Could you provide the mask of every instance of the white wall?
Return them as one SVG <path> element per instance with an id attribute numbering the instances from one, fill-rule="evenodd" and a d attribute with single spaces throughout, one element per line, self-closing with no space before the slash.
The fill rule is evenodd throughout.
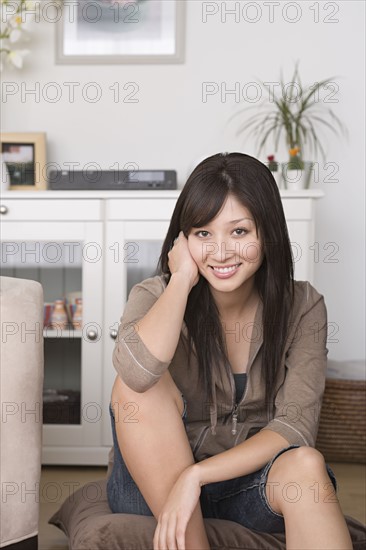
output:
<path id="1" fill-rule="evenodd" d="M 319 2 L 237 2 L 242 13 L 238 23 L 233 15 L 222 21 L 225 9 L 235 6 L 235 2 L 209 2 L 218 8 L 218 13 L 202 21 L 203 2 L 191 0 L 187 3 L 186 58 L 184 65 L 56 65 L 54 47 L 55 24 L 43 22 L 34 25 L 33 39 L 30 43 L 32 54 L 22 71 L 7 69 L 3 76 L 3 86 L 12 82 L 20 88 L 13 96 L 2 98 L 2 131 L 47 131 L 49 160 L 63 165 L 67 162 L 79 162 L 81 167 L 90 162 L 96 162 L 104 169 L 111 168 L 117 161 L 121 167 L 128 162 L 136 162 L 140 168 L 170 168 L 178 170 L 179 188 L 183 185 L 188 172 L 202 156 L 220 151 L 240 151 L 255 155 L 257 151 L 252 138 L 244 142 L 235 135 L 240 119 L 228 123 L 229 117 L 249 102 L 236 103 L 234 95 L 228 95 L 222 100 L 219 94 L 208 97 L 206 102 L 201 101 L 203 82 L 213 82 L 231 89 L 238 81 L 241 88 L 258 78 L 276 83 L 282 66 L 286 83 L 290 81 L 295 60 L 299 59 L 303 84 L 310 84 L 328 77 L 336 76 L 339 89 L 335 96 L 336 103 L 328 104 L 346 124 L 349 131 L 349 142 L 343 141 L 328 133 L 325 142 L 328 162 L 335 162 L 339 168 L 335 183 L 324 182 L 322 177 L 317 186 L 325 190 L 325 197 L 318 202 L 316 240 L 319 244 L 320 257 L 315 267 L 315 285 L 326 297 L 329 321 L 339 328 L 335 337 L 340 341 L 329 345 L 330 357 L 334 359 L 360 359 L 364 357 L 364 180 L 364 27 L 365 3 L 357 1 Z M 103 91 L 99 103 L 88 103 L 77 90 L 75 103 L 70 103 L 65 82 L 80 82 L 79 90 L 89 82 L 97 82 Z M 38 103 L 32 94 L 22 98 L 20 90 L 34 88 L 38 82 L 41 92 L 49 82 L 55 82 L 61 87 L 62 97 L 56 104 L 40 96 Z M 134 81 L 138 86 L 137 103 L 114 102 L 110 88 L 117 81 L 124 95 L 123 84 Z M 327 254 L 337 249 L 334 263 L 327 262 Z M 263 10 L 260 19 L 252 24 L 256 8 Z M 295 19 L 296 9 L 301 11 L 301 19 L 291 24 L 287 19 Z M 274 7 L 274 22 L 270 22 L 269 3 Z M 319 8 L 319 22 L 314 21 L 315 13 L 311 6 Z M 279 160 L 287 160 L 283 149 L 278 154 Z M 325 89 L 319 97 L 323 105 L 327 94 Z M 325 23 L 326 16 L 336 22 Z"/>

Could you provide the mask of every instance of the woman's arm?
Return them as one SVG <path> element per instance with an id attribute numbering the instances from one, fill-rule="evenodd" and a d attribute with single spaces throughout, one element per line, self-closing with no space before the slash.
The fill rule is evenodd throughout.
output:
<path id="1" fill-rule="evenodd" d="M 189 467 L 191 474 L 201 486 L 209 483 L 231 479 L 252 473 L 260 469 L 267 464 L 276 453 L 290 444 L 283 436 L 270 430 L 258 432 L 247 440 L 230 449 L 195 464 Z"/>
<path id="2" fill-rule="evenodd" d="M 201 487 L 209 483 L 235 478 L 250 473 L 267 464 L 274 454 L 284 447 L 288 446 L 288 442 L 279 434 L 267 431 L 256 434 L 246 441 L 231 449 L 192 465 L 185 469 L 178 477 L 170 492 L 160 513 L 158 524 L 154 539 L 154 548 L 167 547 L 165 540 L 168 540 L 167 534 L 177 540 L 179 548 L 185 548 L 184 535 L 189 521 L 201 494 Z M 158 545 L 162 540 L 162 546 Z"/>
<path id="3" fill-rule="evenodd" d="M 262 430 L 270 430 L 283 436 L 292 444 L 303 446 L 315 446 L 325 385 L 327 365 L 327 312 L 323 296 L 316 291 L 310 284 L 306 283 L 302 287 L 301 305 L 295 320 L 292 324 L 292 340 L 285 357 L 286 377 L 275 398 L 275 406 L 274 417 Z"/>
<path id="4" fill-rule="evenodd" d="M 190 281 L 184 274 L 178 273 L 173 273 L 164 292 L 144 317 L 135 323 L 134 328 L 145 345 L 156 358 L 163 362 L 170 362 L 174 355 L 178 343 L 190 288 Z"/>
<path id="5" fill-rule="evenodd" d="M 171 276 L 168 285 L 163 290 L 154 278 L 136 285 L 132 289 L 121 320 L 113 354 L 113 364 L 119 376 L 130 388 L 137 392 L 144 392 L 153 386 L 167 369 L 173 357 L 177 347 L 181 330 L 188 297 L 192 287 L 197 283 L 199 278 L 197 265 L 190 254 L 186 237 L 181 231 L 173 248 L 168 254 Z"/>
<path id="6" fill-rule="evenodd" d="M 191 255 L 188 246 L 188 241 L 182 231 L 181 231 L 168 255 L 171 275 L 167 288 L 147 314 L 136 324 L 135 328 L 145 345 L 156 358 L 164 362 L 171 361 L 173 357 L 178 343 L 187 302 L 188 296 L 192 288 L 198 281 L 198 268 Z"/>

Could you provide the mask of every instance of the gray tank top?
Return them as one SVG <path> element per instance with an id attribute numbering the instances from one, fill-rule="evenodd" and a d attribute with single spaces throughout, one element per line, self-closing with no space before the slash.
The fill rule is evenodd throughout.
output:
<path id="1" fill-rule="evenodd" d="M 247 373 L 234 373 L 234 377 L 236 389 L 236 403 L 238 403 L 241 399 L 244 393 L 246 385 L 247 377 Z"/>

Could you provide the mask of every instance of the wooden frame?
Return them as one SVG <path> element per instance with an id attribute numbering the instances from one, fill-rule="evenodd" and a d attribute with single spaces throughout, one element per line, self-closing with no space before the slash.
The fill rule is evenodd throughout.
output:
<path id="1" fill-rule="evenodd" d="M 36 191 L 47 189 L 46 168 L 46 134 L 43 132 L 35 133 L 1 133 L 1 152 L 3 160 L 7 166 L 9 172 L 10 180 L 9 190 Z M 14 160 L 11 159 L 12 155 L 14 155 Z"/>
<path id="2" fill-rule="evenodd" d="M 70 14 L 70 8 L 67 9 L 68 4 L 64 4 L 64 10 L 57 22 L 55 35 L 56 41 L 56 64 L 145 64 L 184 63 L 184 45 L 186 9 L 185 4 L 187 0 L 130 0 L 109 0 L 110 5 L 102 4 L 102 0 L 77 0 L 77 11 Z M 159 17 L 158 24 L 164 28 L 165 36 L 160 35 L 160 40 L 143 35 L 148 31 L 153 34 L 157 32 L 153 18 L 153 9 L 159 9 Z M 172 40 L 171 34 L 174 40 L 174 52 L 154 52 L 154 47 L 164 49 L 168 40 Z M 124 53 L 113 52 L 97 53 L 98 48 L 108 50 L 114 47 L 116 51 L 126 49 Z M 115 33 L 115 37 L 106 27 L 110 26 L 110 30 L 117 29 L 112 23 L 121 24 L 119 33 Z M 97 30 L 95 23 L 100 24 L 100 12 L 104 18 L 101 23 L 105 26 L 102 31 Z M 94 13 L 94 22 L 92 15 L 85 16 L 89 2 L 90 15 Z M 106 42 L 103 43 L 102 33 L 104 33 Z M 67 51 L 74 48 L 75 54 Z M 134 41 L 132 36 L 136 30 Z M 148 30 L 145 25 L 151 25 Z M 127 50 L 133 50 L 134 47 L 136 53 Z"/>

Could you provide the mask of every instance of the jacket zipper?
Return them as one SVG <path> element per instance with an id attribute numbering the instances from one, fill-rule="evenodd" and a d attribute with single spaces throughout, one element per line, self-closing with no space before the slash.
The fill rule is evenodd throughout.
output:
<path id="1" fill-rule="evenodd" d="M 235 402 L 235 388 L 234 377 L 232 373 L 230 373 L 230 381 L 232 392 L 232 406 L 233 410 L 232 415 L 232 428 L 231 432 L 233 436 L 236 434 L 237 417 L 238 416 L 237 412 L 238 408 L 238 404 L 236 403 Z"/>
<path id="2" fill-rule="evenodd" d="M 236 435 L 237 431 L 237 426 L 238 408 L 238 403 L 236 403 L 232 414 L 232 429 L 231 431 L 232 435 Z"/>
<path id="3" fill-rule="evenodd" d="M 259 345 L 250 363 L 247 368 L 246 375 L 247 373 L 246 381 L 246 385 L 244 393 L 241 398 L 239 402 L 235 402 L 235 388 L 234 377 L 232 373 L 231 376 L 232 398 L 233 407 L 232 416 L 232 429 L 231 431 L 232 435 L 236 435 L 237 431 L 237 427 L 238 415 L 239 405 L 243 404 L 248 391 L 249 381 L 249 371 L 259 351 L 260 347 Z"/>
<path id="4" fill-rule="evenodd" d="M 231 383 L 232 393 L 232 404 L 233 408 L 232 415 L 232 427 L 231 431 L 232 435 L 236 435 L 237 431 L 237 427 L 238 411 L 239 402 L 235 402 L 236 397 L 236 390 L 235 386 L 234 377 L 232 373 L 231 374 L 230 379 Z"/>

